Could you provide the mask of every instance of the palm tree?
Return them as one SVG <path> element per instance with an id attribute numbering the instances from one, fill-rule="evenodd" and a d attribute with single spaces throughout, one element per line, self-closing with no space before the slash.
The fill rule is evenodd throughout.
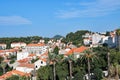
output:
<path id="1" fill-rule="evenodd" d="M 70 55 L 64 60 L 68 61 L 69 65 L 69 70 L 70 80 L 72 80 L 72 63 L 74 60 L 74 59 L 73 55 Z"/>
<path id="2" fill-rule="evenodd" d="M 119 80 L 118 69 L 118 63 L 116 63 L 115 65 L 115 69 L 116 77 L 115 75 L 116 80 Z"/>
<path id="3" fill-rule="evenodd" d="M 119 68 L 118 63 L 115 63 L 110 66 L 110 70 L 111 76 L 114 76 L 115 78 L 115 80 L 119 80 L 119 75 L 117 74 L 119 74 L 118 70 L 120 67 Z"/>
<path id="4" fill-rule="evenodd" d="M 116 33 L 118 37 L 118 42 L 119 52 L 120 50 L 120 29 L 118 29 L 117 28 Z"/>
<path id="5" fill-rule="evenodd" d="M 60 62 L 63 58 L 63 55 L 59 55 L 54 53 L 49 53 L 49 57 L 50 63 L 52 60 L 53 64 L 53 72 L 54 76 L 53 74 L 53 80 L 56 80 L 56 62 Z"/>
<path id="6" fill-rule="evenodd" d="M 108 71 L 107 69 L 108 73 L 108 80 L 110 80 L 110 50 L 108 46 L 105 46 L 105 47 L 107 51 L 107 63 Z"/>
<path id="7" fill-rule="evenodd" d="M 56 65 L 55 67 L 56 63 L 56 60 L 57 62 L 56 57 L 57 55 L 53 53 L 49 53 L 49 59 L 51 64 L 52 61 L 53 65 L 53 80 L 56 80 L 56 69 L 55 71 Z"/>
<path id="8" fill-rule="evenodd" d="M 90 61 L 93 62 L 93 60 L 97 58 L 97 55 L 96 57 L 95 52 L 94 54 L 91 48 L 90 48 L 86 50 L 85 50 L 83 55 L 81 55 L 81 61 L 85 60 L 86 62 L 87 60 L 88 72 L 88 80 L 91 80 L 90 73 L 91 66 L 90 65 Z"/>
<path id="9" fill-rule="evenodd" d="M 5 70 L 6 65 L 7 67 L 7 63 L 3 62 L 1 62 L 1 66 L 3 70 L 3 74 L 5 74 L 6 71 Z"/>
<path id="10" fill-rule="evenodd" d="M 107 56 L 108 67 L 108 79 L 110 79 L 110 53 L 108 51 Z"/>

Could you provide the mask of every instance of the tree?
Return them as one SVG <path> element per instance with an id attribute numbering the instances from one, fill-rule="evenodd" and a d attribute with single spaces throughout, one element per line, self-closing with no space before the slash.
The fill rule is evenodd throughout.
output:
<path id="1" fill-rule="evenodd" d="M 63 56 L 64 55 L 60 55 L 53 53 L 49 53 L 49 59 L 51 63 L 52 61 L 53 65 L 53 71 L 54 77 L 53 75 L 53 80 L 56 80 L 56 62 L 60 62 L 62 60 Z"/>
<path id="2" fill-rule="evenodd" d="M 82 40 L 83 42 L 83 40 L 82 36 L 86 33 L 90 31 L 86 30 L 79 30 L 75 32 L 76 33 L 71 32 L 66 35 L 66 39 L 63 41 L 72 42 L 74 45 L 79 46 L 83 44 Z"/>
<path id="3" fill-rule="evenodd" d="M 97 57 L 93 51 L 92 52 L 92 48 L 90 48 L 84 51 L 84 55 L 81 55 L 81 61 L 85 60 L 87 62 L 88 70 L 88 80 L 91 80 L 90 73 L 91 65 L 90 67 L 90 62 L 93 62 L 94 60 L 97 61 L 94 59 L 97 59 Z"/>
<path id="4" fill-rule="evenodd" d="M 12 76 L 6 79 L 7 80 L 16 80 L 14 79 L 19 80 L 19 76 L 15 75 L 12 75 Z"/>
<path id="5" fill-rule="evenodd" d="M 0 65 L 1 63 L 4 59 L 1 55 L 0 58 Z"/>
<path id="6" fill-rule="evenodd" d="M 96 80 L 101 80 L 102 78 L 102 70 L 100 68 L 96 67 L 93 72 L 94 72 L 94 77 L 95 75 Z"/>
<path id="7" fill-rule="evenodd" d="M 5 69 L 7 65 L 7 63 L 3 62 L 1 62 L 1 66 L 3 70 L 3 74 L 5 74 L 6 70 L 5 72 Z"/>
<path id="8" fill-rule="evenodd" d="M 111 64 L 110 68 L 110 72 L 111 76 L 115 78 L 115 80 L 119 80 L 119 76 L 120 72 L 119 73 L 120 69 L 119 71 L 120 67 L 118 64 L 119 63 L 113 63 L 115 64 Z"/>
<path id="9" fill-rule="evenodd" d="M 68 61 L 69 65 L 69 72 L 70 80 L 72 80 L 72 61 L 74 61 L 74 59 L 73 55 L 69 55 L 66 59 Z"/>
<path id="10" fill-rule="evenodd" d="M 56 74 L 58 78 L 56 79 L 59 80 L 65 80 L 69 74 L 67 62 L 68 63 L 67 61 L 61 61 L 62 62 L 58 62 L 56 65 Z"/>
<path id="11" fill-rule="evenodd" d="M 117 28 L 116 33 L 118 37 L 118 42 L 119 52 L 120 50 L 120 29 L 118 29 Z"/>
<path id="12" fill-rule="evenodd" d="M 53 75 L 54 78 L 52 79 L 56 80 L 56 65 L 55 67 L 57 60 L 57 56 L 58 55 L 54 54 L 51 56 L 51 60 L 53 63 L 53 71 L 54 77 Z"/>
<path id="13" fill-rule="evenodd" d="M 29 80 L 31 79 L 26 79 L 28 78 L 24 76 L 12 75 L 12 76 L 6 79 L 7 80 Z"/>
<path id="14" fill-rule="evenodd" d="M 56 46 L 53 51 L 53 53 L 57 54 L 58 55 L 59 54 L 59 50 L 58 46 Z"/>
<path id="15" fill-rule="evenodd" d="M 50 72 L 49 74 L 49 69 L 51 69 L 51 67 L 49 66 L 45 66 L 40 68 L 39 68 L 37 72 L 37 80 L 49 80 Z"/>
<path id="16" fill-rule="evenodd" d="M 116 52 L 115 50 L 111 50 L 111 57 L 110 55 L 111 59 L 111 67 L 112 65 L 114 69 L 111 69 L 112 72 L 113 70 L 112 75 L 114 73 L 116 80 L 120 79 L 119 78 L 118 74 L 119 74 L 118 72 L 119 68 L 118 68 L 120 61 L 119 56 L 120 58 L 120 52 Z"/>

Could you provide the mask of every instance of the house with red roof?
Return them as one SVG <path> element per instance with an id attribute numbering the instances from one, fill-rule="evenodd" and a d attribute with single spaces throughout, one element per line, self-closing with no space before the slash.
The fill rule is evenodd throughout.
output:
<path id="1" fill-rule="evenodd" d="M 5 80 L 13 75 L 24 76 L 29 77 L 31 75 L 29 73 L 25 73 L 17 70 L 14 70 L 10 71 L 6 73 L 1 76 L 0 75 L 0 80 Z"/>
<path id="2" fill-rule="evenodd" d="M 88 48 L 84 46 L 82 46 L 78 48 L 73 48 L 68 51 L 68 52 L 64 54 L 66 58 L 68 55 L 72 55 L 73 54 L 75 58 L 79 58 L 82 53 Z"/>
<path id="3" fill-rule="evenodd" d="M 20 63 L 16 68 L 16 70 L 26 73 L 31 73 L 34 69 L 35 71 L 35 65 L 34 64 L 24 63 Z"/>
<path id="4" fill-rule="evenodd" d="M 40 67 L 48 65 L 47 64 L 47 59 L 45 58 L 39 58 L 41 59 L 37 60 L 34 64 L 36 68 L 37 71 Z"/>

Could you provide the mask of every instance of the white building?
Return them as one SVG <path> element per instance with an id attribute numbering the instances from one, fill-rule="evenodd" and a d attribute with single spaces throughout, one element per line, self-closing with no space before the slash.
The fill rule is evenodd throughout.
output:
<path id="1" fill-rule="evenodd" d="M 88 38 L 84 39 L 83 40 L 84 45 L 90 45 L 91 44 L 91 40 L 89 38 L 87 39 Z"/>
<path id="2" fill-rule="evenodd" d="M 37 55 L 42 54 L 46 52 L 48 48 L 48 46 L 44 46 L 46 45 L 41 43 L 39 44 L 28 44 L 25 49 L 27 52 L 32 53 Z"/>
<path id="3" fill-rule="evenodd" d="M 40 43 L 44 43 L 46 41 L 42 39 L 38 42 Z"/>
<path id="4" fill-rule="evenodd" d="M 46 66 L 47 64 L 47 59 L 44 58 L 42 59 L 37 60 L 34 64 L 35 64 L 36 70 L 37 70 L 42 66 Z"/>
<path id="5" fill-rule="evenodd" d="M 90 45 L 92 47 L 96 47 L 100 44 L 98 43 L 101 43 L 102 37 L 103 36 L 97 33 L 91 34 L 93 33 L 87 33 L 81 37 L 85 38 L 83 40 L 84 45 Z"/>
<path id="6" fill-rule="evenodd" d="M 116 46 L 115 45 L 113 42 L 113 38 L 109 36 L 107 36 L 103 38 L 102 41 L 103 44 L 106 44 L 110 47 Z"/>
<path id="7" fill-rule="evenodd" d="M 81 37 L 85 38 L 83 40 L 84 45 L 90 45 L 92 42 L 92 34 L 91 33 L 87 33 Z"/>
<path id="8" fill-rule="evenodd" d="M 29 53 L 27 52 L 18 52 L 17 55 L 17 60 L 20 60 L 28 57 Z"/>
<path id="9" fill-rule="evenodd" d="M 19 64 L 16 68 L 16 70 L 27 73 L 31 73 L 34 69 L 35 71 L 35 67 L 34 64 L 22 63 L 23 64 Z"/>
<path id="10" fill-rule="evenodd" d="M 15 42 L 17 43 L 13 42 L 15 43 L 11 43 L 11 48 L 20 47 L 21 48 L 25 48 L 26 47 L 26 43 L 22 42 Z"/>
<path id="11" fill-rule="evenodd" d="M 92 42 L 93 46 L 95 44 L 101 43 L 100 42 L 102 38 L 100 34 L 99 34 L 96 33 L 92 35 Z"/>
<path id="12" fill-rule="evenodd" d="M 0 49 L 6 49 L 7 45 L 3 43 L 1 44 L 0 45 Z"/>
<path id="13" fill-rule="evenodd" d="M 109 48 L 110 47 L 116 47 L 117 46 L 117 42 L 118 40 L 116 34 L 116 32 L 114 31 L 112 32 L 110 32 L 110 36 L 106 36 L 102 37 L 102 42 L 103 44 L 107 44 Z"/>
<path id="14" fill-rule="evenodd" d="M 5 54 L 10 56 L 11 55 L 16 55 L 17 54 L 17 50 L 13 49 L 7 49 L 6 51 L 5 49 Z"/>

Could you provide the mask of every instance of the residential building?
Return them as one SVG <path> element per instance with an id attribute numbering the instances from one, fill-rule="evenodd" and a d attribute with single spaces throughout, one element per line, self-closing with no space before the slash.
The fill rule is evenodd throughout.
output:
<path id="1" fill-rule="evenodd" d="M 83 51 L 87 50 L 88 48 L 84 46 L 82 46 L 78 48 L 73 48 L 67 51 L 68 52 L 64 54 L 66 58 L 68 55 L 72 55 L 73 54 L 75 59 L 79 58 L 81 54 L 82 55 L 83 55 Z"/>
<path id="2" fill-rule="evenodd" d="M 0 49 L 6 49 L 7 45 L 3 43 L 0 44 Z"/>
<path id="3" fill-rule="evenodd" d="M 48 65 L 47 64 L 47 59 L 45 58 L 40 58 L 39 60 L 34 63 L 36 69 L 37 71 L 40 67 Z"/>
<path id="4" fill-rule="evenodd" d="M 92 47 L 97 47 L 101 42 L 102 38 L 100 34 L 96 33 L 92 34 Z"/>
<path id="5" fill-rule="evenodd" d="M 13 42 L 15 43 L 11 43 L 11 48 L 19 47 L 20 48 L 25 48 L 26 47 L 26 43 L 22 42 Z"/>
<path id="6" fill-rule="evenodd" d="M 30 74 L 16 70 L 11 70 L 13 71 L 10 71 L 6 73 L 1 76 L 0 75 L 0 80 L 5 80 L 13 75 L 23 76 L 30 77 Z"/>
<path id="7" fill-rule="evenodd" d="M 40 43 L 38 44 L 28 44 L 25 49 L 28 53 L 33 53 L 39 56 L 41 54 L 45 53 L 47 51 L 48 47 L 48 45 L 47 47 L 44 43 Z"/>
<path id="8" fill-rule="evenodd" d="M 18 52 L 17 55 L 17 60 L 21 60 L 27 58 L 29 54 L 28 52 Z"/>
<path id="9" fill-rule="evenodd" d="M 23 63 L 19 64 L 16 68 L 16 70 L 26 73 L 31 73 L 34 69 L 35 71 L 35 65 L 33 64 L 26 63 Z"/>

